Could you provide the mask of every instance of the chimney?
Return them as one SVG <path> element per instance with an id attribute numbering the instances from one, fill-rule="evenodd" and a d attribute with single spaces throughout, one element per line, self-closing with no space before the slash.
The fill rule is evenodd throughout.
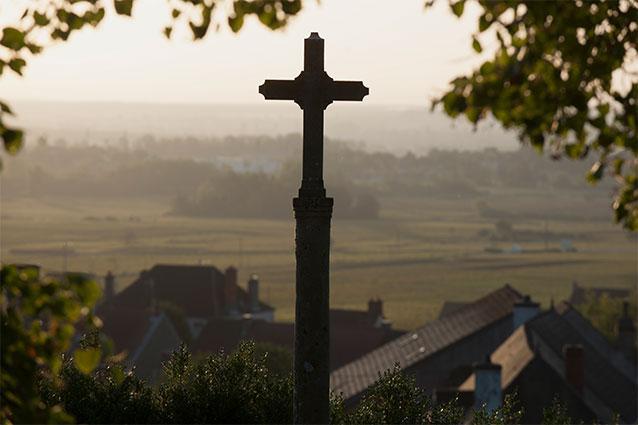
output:
<path id="1" fill-rule="evenodd" d="M 237 298 L 236 294 L 237 284 L 237 270 L 234 266 L 230 266 L 225 270 L 224 290 L 225 308 L 227 312 L 237 312 Z"/>
<path id="2" fill-rule="evenodd" d="M 474 394 L 474 408 L 477 410 L 484 407 L 489 414 L 495 410 L 501 407 L 502 403 L 501 374 L 502 367 L 498 364 L 492 363 L 488 354 L 483 362 L 474 364 L 475 387 Z"/>
<path id="3" fill-rule="evenodd" d="M 529 295 L 525 295 L 522 300 L 515 303 L 513 309 L 513 328 L 516 329 L 523 324 L 537 315 L 540 311 L 540 307 L 538 303 L 532 301 Z"/>
<path id="4" fill-rule="evenodd" d="M 378 318 L 383 317 L 383 302 L 380 298 L 375 299 L 370 299 L 368 302 L 368 312 L 370 319 L 375 323 Z"/>
<path id="5" fill-rule="evenodd" d="M 260 310 L 259 295 L 259 279 L 256 274 L 252 274 L 248 282 L 249 309 L 251 313 L 255 313 Z"/>
<path id="6" fill-rule="evenodd" d="M 584 387 L 584 351 L 582 345 L 574 344 L 568 344 L 563 346 L 563 351 L 565 366 L 565 377 L 568 383 L 580 394 L 582 394 Z"/>
<path id="7" fill-rule="evenodd" d="M 618 332 L 617 347 L 633 364 L 636 359 L 636 339 L 637 335 L 636 328 L 629 312 L 629 303 L 625 301 L 623 304 L 623 314 L 618 323 Z"/>
<path id="8" fill-rule="evenodd" d="M 109 270 L 106 275 L 104 279 L 104 300 L 107 301 L 111 300 L 114 297 L 115 293 L 115 277 L 111 271 Z"/>
<path id="9" fill-rule="evenodd" d="M 148 305 L 150 311 L 153 315 L 157 313 L 157 307 L 155 289 L 155 284 L 150 271 L 144 269 L 140 274 L 140 279 L 147 290 L 148 298 Z"/>

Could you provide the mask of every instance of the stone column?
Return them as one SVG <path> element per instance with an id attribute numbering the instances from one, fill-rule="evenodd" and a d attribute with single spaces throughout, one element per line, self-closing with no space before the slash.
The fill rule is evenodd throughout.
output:
<path id="1" fill-rule="evenodd" d="M 295 346 L 294 369 L 295 379 L 293 416 L 295 424 L 307 424 L 328 423 L 329 419 L 329 274 L 330 228 L 333 200 L 324 196 L 312 197 L 301 196 L 293 200 L 296 222 L 296 287 Z"/>

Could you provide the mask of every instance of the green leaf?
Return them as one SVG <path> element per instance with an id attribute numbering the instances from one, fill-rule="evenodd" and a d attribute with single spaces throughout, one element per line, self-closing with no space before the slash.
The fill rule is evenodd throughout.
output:
<path id="1" fill-rule="evenodd" d="M 9 61 L 8 66 L 15 72 L 20 75 L 22 75 L 22 68 L 26 65 L 26 61 L 20 58 L 16 58 Z"/>
<path id="2" fill-rule="evenodd" d="M 100 298 L 102 294 L 100 286 L 94 281 L 90 280 L 77 276 L 69 276 L 69 280 L 84 305 L 93 306 Z"/>
<path id="3" fill-rule="evenodd" d="M 452 11 L 457 17 L 461 17 L 463 13 L 464 9 L 465 0 L 460 0 L 455 3 L 449 5 L 451 6 Z"/>
<path id="4" fill-rule="evenodd" d="M 133 0 L 114 0 L 114 4 L 117 14 L 122 15 L 131 16 L 132 12 Z"/>
<path id="5" fill-rule="evenodd" d="M 212 8 L 207 7 L 202 10 L 202 21 L 201 25 L 197 25 L 192 22 L 189 22 L 189 25 L 193 34 L 195 40 L 201 39 L 205 36 L 207 32 L 211 22 Z"/>
<path id="6" fill-rule="evenodd" d="M 34 15 L 33 15 L 36 25 L 40 26 L 44 26 L 48 25 L 50 21 L 46 14 L 42 14 L 38 12 L 34 12 Z"/>
<path id="7" fill-rule="evenodd" d="M 610 109 L 610 105 L 608 104 L 602 104 L 597 107 L 598 113 L 599 111 L 600 116 L 605 117 L 609 113 Z"/>
<path id="8" fill-rule="evenodd" d="M 237 16 L 231 17 L 228 18 L 228 24 L 232 31 L 236 33 L 239 32 L 242 27 L 244 22 L 244 18 L 242 14 Z"/>
<path id="9" fill-rule="evenodd" d="M 480 53 L 483 51 L 482 47 L 480 43 L 476 37 L 473 37 L 472 46 L 474 50 L 478 53 Z"/>
<path id="10" fill-rule="evenodd" d="M 23 133 L 21 130 L 11 129 L 6 129 L 2 134 L 5 150 L 10 154 L 14 154 L 18 152 L 21 148 L 23 144 Z"/>
<path id="11" fill-rule="evenodd" d="M 3 111 L 1 112 L 6 113 L 12 115 L 14 114 L 9 105 L 1 101 L 0 102 L 0 111 Z"/>
<path id="12" fill-rule="evenodd" d="M 105 9 L 100 7 L 97 11 L 97 12 L 89 14 L 89 12 L 88 11 L 85 15 L 85 19 L 88 21 L 91 26 L 96 27 L 103 19 L 105 15 Z"/>
<path id="13" fill-rule="evenodd" d="M 4 46 L 8 48 L 16 51 L 21 49 L 24 45 L 24 40 L 25 34 L 21 31 L 15 28 L 8 27 L 3 29 L 2 37 L 0 40 L 0 45 Z"/>
<path id="14" fill-rule="evenodd" d="M 26 46 L 31 53 L 33 54 L 37 54 L 41 52 L 42 50 L 42 46 L 32 43 L 26 43 Z"/>
<path id="15" fill-rule="evenodd" d="M 98 366 L 100 361 L 101 353 L 99 348 L 87 348 L 76 350 L 74 354 L 74 363 L 78 370 L 85 374 L 89 374 Z"/>
<path id="16" fill-rule="evenodd" d="M 119 385 L 123 382 L 126 377 L 126 375 L 123 369 L 120 365 L 114 365 L 111 369 L 111 377 L 115 383 Z"/>
<path id="17" fill-rule="evenodd" d="M 491 24 L 491 20 L 488 20 L 488 15 L 489 14 L 485 13 L 480 16 L 479 21 L 479 32 L 483 32 L 489 28 Z"/>
<path id="18" fill-rule="evenodd" d="M 70 29 L 72 30 L 76 30 L 81 29 L 85 22 L 81 17 L 73 13 L 70 13 L 67 21 Z"/>
<path id="19" fill-rule="evenodd" d="M 302 4 L 301 0 L 290 0 L 282 2 L 282 9 L 286 14 L 290 15 L 294 15 L 298 13 L 301 9 L 302 8 Z"/>

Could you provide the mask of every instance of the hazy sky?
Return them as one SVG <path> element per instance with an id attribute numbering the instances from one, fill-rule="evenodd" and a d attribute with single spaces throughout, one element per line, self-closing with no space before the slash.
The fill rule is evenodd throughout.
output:
<path id="1" fill-rule="evenodd" d="M 320 4 L 306 0 L 304 10 L 282 31 L 270 31 L 251 18 L 237 36 L 226 29 L 210 33 L 204 41 L 192 42 L 185 31 L 176 34 L 176 40 L 167 41 L 160 32 L 169 19 L 165 0 L 138 0 L 131 19 L 110 14 L 97 29 L 85 29 L 73 35 L 68 42 L 56 44 L 30 60 L 23 78 L 12 77 L 6 70 L 0 81 L 0 92 L 4 100 L 127 101 L 159 102 L 250 103 L 263 101 L 256 88 L 267 78 L 293 78 L 302 69 L 303 39 L 316 30 L 326 41 L 326 69 L 334 79 L 361 79 L 370 89 L 369 103 L 386 104 L 422 104 L 443 91 L 452 78 L 473 68 L 480 60 L 470 48 L 470 35 L 475 29 L 477 10 L 470 7 L 461 21 L 451 14 L 446 0 L 440 0 L 433 9 L 424 10 L 423 0 L 322 0 Z M 14 4 L 0 7 L 0 27 L 9 23 L 15 16 Z"/>

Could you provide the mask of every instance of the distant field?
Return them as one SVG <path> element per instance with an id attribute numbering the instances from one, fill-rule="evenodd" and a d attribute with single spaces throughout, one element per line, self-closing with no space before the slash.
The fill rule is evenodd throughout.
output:
<path id="1" fill-rule="evenodd" d="M 365 308 L 369 297 L 382 297 L 386 315 L 399 328 L 414 328 L 435 317 L 444 300 L 471 300 L 507 282 L 547 305 L 550 299 L 560 300 L 568 295 L 573 280 L 585 285 L 635 287 L 637 280 L 637 241 L 611 222 L 587 217 L 588 204 L 584 199 L 561 206 L 561 201 L 533 194 L 504 195 L 490 200 L 492 207 L 501 203 L 520 207 L 521 217 L 541 203 L 554 202 L 564 218 L 547 220 L 547 232 L 570 236 L 577 253 L 547 252 L 542 239 L 519 243 L 524 253 L 488 253 L 484 249 L 491 245 L 478 231 L 494 229 L 494 223 L 479 216 L 475 201 L 383 199 L 380 220 L 334 220 L 332 233 L 331 304 L 338 307 Z M 120 289 L 134 279 L 140 271 L 157 263 L 210 264 L 223 268 L 231 264 L 239 267 L 241 283 L 252 273 L 258 273 L 262 283 L 262 297 L 277 308 L 276 320 L 292 320 L 294 313 L 294 220 L 290 220 L 218 219 L 196 219 L 166 216 L 166 202 L 131 200 L 64 200 L 2 199 L 1 252 L 3 262 L 34 262 L 50 269 L 62 270 L 66 249 L 68 269 L 94 272 L 102 276 L 109 269 L 118 274 Z M 513 221 L 515 229 L 541 233 L 545 231 L 545 221 L 521 218 Z M 560 242 L 556 236 L 547 243 L 550 250 L 558 248 Z M 509 249 L 513 244 L 501 242 L 492 246 Z"/>

